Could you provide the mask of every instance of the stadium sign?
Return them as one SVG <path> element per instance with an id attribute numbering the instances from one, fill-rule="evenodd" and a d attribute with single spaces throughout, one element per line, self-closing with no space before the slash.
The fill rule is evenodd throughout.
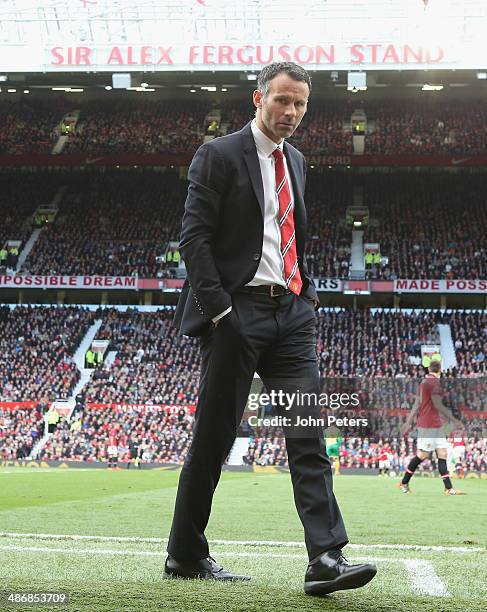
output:
<path id="1" fill-rule="evenodd" d="M 322 292 L 342 292 L 343 288 L 343 281 L 339 279 L 332 279 L 314 278 L 313 280 L 317 291 Z"/>
<path id="2" fill-rule="evenodd" d="M 346 45 L 336 43 L 311 45 L 307 44 L 251 44 L 247 42 L 240 45 L 229 44 L 183 45 L 176 44 L 167 46 L 155 45 L 94 46 L 52 47 L 44 51 L 45 63 L 50 69 L 67 69 L 71 70 L 91 68 L 98 70 L 147 70 L 235 70 L 260 69 L 267 64 L 276 61 L 292 61 L 315 70 L 326 69 L 372 68 L 377 69 L 439 67 L 445 58 L 445 50 L 440 47 L 427 47 L 410 44 L 382 44 L 378 43 L 362 44 L 354 42 Z"/>
<path id="3" fill-rule="evenodd" d="M 486 0 L 408 0 L 348 0 L 332 0 L 298 3 L 293 0 L 273 0 L 269 2 L 250 0 L 148 0 L 138 3 L 131 0 L 68 0 L 41 0 L 29 2 L 3 2 L 0 29 L 2 68 L 5 72 L 92 71 L 181 71 L 258 70 L 270 62 L 280 60 L 297 62 L 312 70 L 382 70 L 399 69 L 406 70 L 435 67 L 462 69 L 484 68 L 484 39 L 487 21 Z"/>
<path id="4" fill-rule="evenodd" d="M 104 276 L 69 276 L 47 275 L 5 275 L 0 277 L 0 289 L 65 289 L 103 290 L 166 291 L 179 292 L 182 288 L 185 279 L 172 279 Z M 318 293 L 334 293 L 353 292 L 357 294 L 366 293 L 444 293 L 487 294 L 487 279 L 458 279 L 454 280 L 416 279 L 345 281 L 335 278 L 323 278 L 315 277 L 313 281 Z"/>
<path id="5" fill-rule="evenodd" d="M 429 280 L 425 279 L 419 280 L 404 280 L 402 279 L 394 281 L 394 292 L 399 293 L 471 293 L 487 294 L 487 280 L 478 279 L 456 280 L 451 279 L 443 280 Z"/>
<path id="6" fill-rule="evenodd" d="M 161 412 L 159 411 L 168 412 L 171 414 L 177 414 L 182 410 L 190 414 L 194 413 L 196 409 L 195 404 L 148 404 L 150 403 L 142 404 L 108 403 L 97 403 L 89 402 L 85 405 L 92 410 L 114 410 L 122 412 Z"/>
<path id="7" fill-rule="evenodd" d="M 103 276 L 69 276 L 47 275 L 5 275 L 0 277 L 0 288 L 39 289 L 121 289 L 138 290 L 138 278 L 133 276 L 125 277 Z"/>

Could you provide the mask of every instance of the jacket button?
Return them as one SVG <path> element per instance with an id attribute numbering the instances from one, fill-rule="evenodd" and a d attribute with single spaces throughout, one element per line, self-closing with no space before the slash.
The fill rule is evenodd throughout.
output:
<path id="1" fill-rule="evenodd" d="M 259 253 L 255 253 L 253 256 L 253 260 L 255 261 L 259 261 L 261 259 L 261 255 Z"/>

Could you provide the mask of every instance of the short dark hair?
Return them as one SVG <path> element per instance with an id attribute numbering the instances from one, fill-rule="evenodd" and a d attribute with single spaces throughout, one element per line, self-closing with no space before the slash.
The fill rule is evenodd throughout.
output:
<path id="1" fill-rule="evenodd" d="M 430 363 L 429 367 L 428 365 L 428 370 L 433 373 L 437 373 L 441 372 L 441 362 L 437 360 L 432 360 Z"/>
<path id="2" fill-rule="evenodd" d="M 285 73 L 293 79 L 299 81 L 306 83 L 311 91 L 311 78 L 307 71 L 299 65 L 292 62 L 275 62 L 265 66 L 261 71 L 258 78 L 257 88 L 264 96 L 268 94 L 270 81 L 280 74 Z"/>

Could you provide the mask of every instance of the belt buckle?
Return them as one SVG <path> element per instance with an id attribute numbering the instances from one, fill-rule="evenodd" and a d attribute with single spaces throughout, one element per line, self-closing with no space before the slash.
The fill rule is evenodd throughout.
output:
<path id="1" fill-rule="evenodd" d="M 274 284 L 270 286 L 270 297 L 278 297 L 283 294 L 276 293 L 274 292 L 275 288 L 281 289 L 282 288 L 278 285 L 274 285 Z"/>

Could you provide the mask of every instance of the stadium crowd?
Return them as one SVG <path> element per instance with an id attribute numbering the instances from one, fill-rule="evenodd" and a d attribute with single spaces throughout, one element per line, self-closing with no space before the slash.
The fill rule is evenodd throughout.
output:
<path id="1" fill-rule="evenodd" d="M 43 430 L 42 416 L 51 401 L 69 397 L 80 377 L 80 373 L 72 358 L 76 349 L 92 321 L 92 315 L 85 309 L 74 307 L 58 307 L 54 308 L 34 307 L 17 307 L 13 309 L 0 306 L 0 402 L 13 402 L 32 401 L 36 402 L 36 408 L 0 409 L 0 457 L 4 459 L 22 458 L 27 456 L 36 440 L 41 437 Z"/>
<path id="2" fill-rule="evenodd" d="M 370 211 L 370 218 L 377 220 L 376 224 L 370 224 L 364 235 L 364 243 L 379 243 L 381 255 L 387 258 L 381 266 L 374 267 L 368 274 L 370 278 L 394 279 L 398 278 L 421 279 L 449 279 L 453 278 L 470 279 L 487 278 L 487 250 L 485 239 L 487 232 L 487 212 L 484 200 L 484 178 L 482 173 L 459 177 L 454 175 L 438 174 L 415 175 L 412 181 L 410 174 L 388 174 L 373 174 L 363 178 L 364 200 Z"/>
<path id="3" fill-rule="evenodd" d="M 61 203 L 54 223 L 43 228 L 39 237 L 20 272 L 35 274 L 87 275 L 162 277 L 168 274 L 164 256 L 168 241 L 177 238 L 187 184 L 178 178 L 176 171 L 169 170 L 160 173 L 148 172 L 129 172 L 121 170 L 119 172 L 107 174 L 97 172 L 79 177 L 68 174 L 65 178 L 69 188 Z"/>
<path id="4" fill-rule="evenodd" d="M 174 310 L 170 308 L 152 312 L 140 312 L 129 308 L 125 313 L 112 309 L 103 311 L 103 323 L 95 339 L 109 341 L 108 351 L 117 351 L 113 363 L 106 363 L 100 370 L 96 371 L 85 389 L 86 402 L 91 403 L 166 404 L 180 405 L 194 403 L 197 396 L 200 360 L 197 339 L 180 336 L 172 325 Z"/>
<path id="5" fill-rule="evenodd" d="M 79 421 L 79 429 L 72 429 L 73 418 L 68 424 L 62 420 L 45 451 L 51 458 L 60 456 L 58 448 L 67 448 L 72 457 L 93 458 L 79 440 L 79 430 L 96 430 L 98 443 L 102 444 L 110 423 L 127 418 L 142 419 L 148 426 L 137 433 L 139 442 L 148 446 L 147 458 L 151 453 L 160 460 L 173 461 L 179 448 L 184 455 L 190 436 L 190 428 L 186 423 L 182 441 L 178 439 L 178 422 L 174 425 L 173 414 L 149 406 L 193 406 L 197 400 L 199 373 L 199 349 L 196 339 L 178 336 L 171 324 L 174 312 L 171 307 L 145 313 L 131 308 L 123 312 L 114 308 L 99 309 L 95 313 L 79 307 L 2 307 L 0 311 L 0 401 L 35 401 L 46 407 L 53 399 L 69 397 L 80 375 L 72 356 L 91 323 L 97 319 L 103 320 L 95 339 L 109 341 L 104 363 L 97 367 L 83 390 L 83 400 L 77 404 L 75 421 Z M 485 354 L 487 339 L 487 321 L 485 313 L 456 311 L 398 311 L 382 309 L 356 311 L 336 308 L 319 310 L 317 314 L 317 352 L 321 374 L 329 390 L 352 383 L 360 394 L 362 406 L 374 414 L 374 433 L 386 439 L 397 435 L 400 424 L 398 413 L 394 418 L 386 411 L 406 411 L 411 409 L 415 400 L 418 382 L 424 374 L 421 357 L 421 344 L 438 343 L 437 323 L 450 324 L 458 363 L 457 368 L 446 372 L 444 380 L 445 402 L 456 413 L 485 410 L 487 391 L 485 384 Z M 29 417 L 36 413 L 16 411 L 8 416 L 17 420 L 13 428 L 20 433 L 19 444 L 12 445 L 12 424 L 9 420 L 10 433 L 0 446 L 3 456 L 22 454 L 38 436 Z M 247 462 L 257 461 L 262 455 L 274 456 L 278 466 L 285 460 L 284 446 L 275 435 L 268 439 L 252 441 Z M 478 437 L 487 436 L 483 418 L 469 415 L 469 430 Z M 150 439 L 147 428 L 165 439 Z M 96 458 L 101 450 L 94 445 Z M 168 423 L 169 433 L 162 429 Z"/>
<path id="6" fill-rule="evenodd" d="M 68 103 L 64 98 L 56 98 L 48 102 L 38 99 L 27 102 L 25 100 L 5 101 L 0 102 L 0 154 L 14 155 L 32 153 L 36 154 L 40 153 L 47 154 L 51 153 L 54 145 L 58 139 L 60 134 L 58 128 L 63 116 L 69 108 Z"/>
<path id="7" fill-rule="evenodd" d="M 34 213 L 38 206 L 49 204 L 55 194 L 58 187 L 57 174 L 47 171 L 36 173 L 20 171 L 18 172 L 8 172 L 0 173 L 0 249 L 5 245 L 6 241 L 20 241 L 21 249 L 32 233 L 32 223 Z"/>
<path id="8" fill-rule="evenodd" d="M 416 438 L 395 436 L 387 437 L 347 437 L 342 439 L 338 447 L 338 460 L 341 468 L 370 469 L 379 469 L 379 461 L 389 461 L 390 469 L 398 473 L 404 471 L 412 458 L 416 454 L 417 446 Z M 243 458 L 244 464 L 248 465 L 273 466 L 288 467 L 284 438 L 276 436 L 270 437 L 264 435 L 250 438 L 247 454 Z M 479 474 L 487 474 L 487 431 L 484 430 L 484 437 L 470 436 L 465 439 L 465 458 L 461 461 L 463 469 Z M 433 457 L 420 466 L 419 472 L 431 472 L 436 469 L 436 463 Z M 455 463 L 449 468 L 454 471 Z"/>
<path id="9" fill-rule="evenodd" d="M 383 154 L 387 155 L 410 154 L 485 154 L 487 150 L 487 111 L 482 101 L 451 101 L 439 103 L 435 97 L 418 102 L 407 100 L 367 103 L 363 104 L 365 112 L 372 125 L 367 129 L 365 148 L 365 154 Z"/>
<path id="10" fill-rule="evenodd" d="M 142 462 L 172 463 L 179 464 L 184 462 L 191 440 L 193 417 L 190 411 L 182 408 L 174 412 L 146 406 L 120 406 L 108 410 L 85 406 L 84 410 L 75 413 L 70 421 L 65 420 L 59 425 L 42 450 L 39 458 L 44 460 L 107 461 L 109 457 L 109 446 L 117 447 L 116 456 L 121 463 L 128 463 L 135 458 Z"/>
<path id="11" fill-rule="evenodd" d="M 210 109 L 210 104 L 179 102 L 177 104 L 165 102 L 128 102 L 102 102 L 98 100 L 81 106 L 81 113 L 74 132 L 70 135 L 63 151 L 64 154 L 79 153 L 88 153 L 92 155 L 107 155 L 115 153 L 146 154 L 164 153 L 173 154 L 182 154 L 194 152 L 203 141 L 205 116 Z"/>
<path id="12" fill-rule="evenodd" d="M 4 306 L 0 308 L 0 401 L 45 401 L 69 397 L 81 374 L 73 360 L 73 355 L 93 320 L 93 314 L 84 308 L 72 307 L 17 307 L 13 309 Z"/>
<path id="13" fill-rule="evenodd" d="M 34 445 L 42 436 L 44 432 L 44 425 L 43 416 L 46 408 L 41 404 L 37 404 L 36 408 L 24 408 L 18 407 L 14 409 L 0 407 L 0 460 L 15 460 L 28 457 Z"/>
<path id="14" fill-rule="evenodd" d="M 69 133 L 63 154 L 109 155 L 115 153 L 148 154 L 160 153 L 177 154 L 192 154 L 202 142 L 205 131 L 205 117 L 212 107 L 211 101 L 183 101 L 171 102 L 110 99 L 71 103 L 62 97 L 48 102 L 44 100 L 3 102 L 0 108 L 0 154 L 50 153 L 60 134 L 61 121 L 67 111 L 77 109 L 80 116 L 73 131 Z M 312 100 L 301 126 L 292 140 L 305 155 L 351 155 L 353 151 L 351 121 L 352 114 L 357 110 L 363 111 L 367 119 L 365 131 L 365 154 L 422 154 L 485 154 L 487 150 L 487 112 L 482 100 L 456 101 L 441 101 L 432 97 L 420 100 L 392 99 L 378 101 L 346 98 L 338 100 Z M 217 135 L 230 133 L 239 129 L 253 117 L 255 110 L 251 104 L 230 102 L 214 103 L 221 112 L 220 130 L 215 131 Z"/>
<path id="15" fill-rule="evenodd" d="M 352 231 L 345 223 L 346 209 L 354 200 L 355 190 L 359 189 L 370 212 L 370 222 L 363 235 L 363 244 L 379 244 L 380 262 L 367 266 L 366 277 L 370 279 L 487 279 L 487 250 L 484 237 L 487 233 L 487 212 L 483 202 L 483 176 L 479 174 L 454 176 L 447 174 L 415 173 L 412 181 L 410 173 L 377 173 L 354 175 L 308 169 L 306 198 L 308 221 L 306 262 L 311 275 L 316 278 L 350 278 Z M 50 203 L 56 192 L 63 193 L 54 223 L 44 225 L 21 270 L 25 274 L 99 275 L 162 278 L 173 275 L 174 265 L 164 260 L 168 245 L 177 243 L 188 182 L 175 170 L 167 169 L 163 172 L 144 170 L 101 172 L 93 169 L 80 174 L 67 172 L 9 173 L 0 179 L 5 191 L 0 197 L 0 247 L 7 240 L 16 238 L 25 243 L 32 231 L 32 216 L 38 205 Z"/>

